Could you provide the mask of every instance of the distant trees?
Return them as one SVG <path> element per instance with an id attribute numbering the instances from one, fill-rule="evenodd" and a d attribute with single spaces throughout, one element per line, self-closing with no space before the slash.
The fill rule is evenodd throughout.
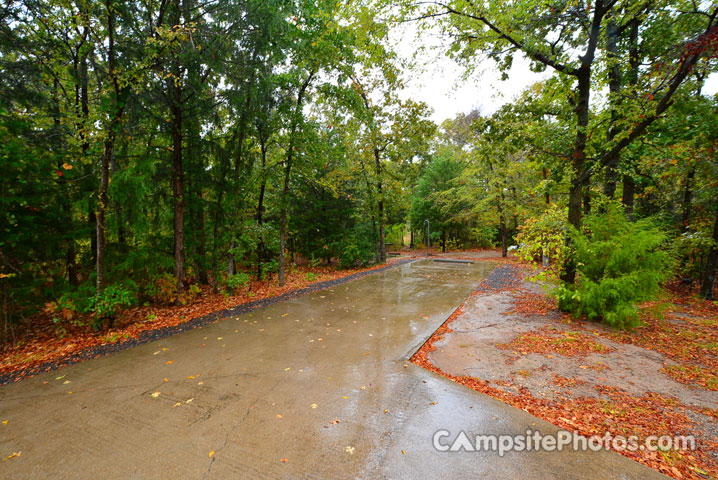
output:
<path id="1" fill-rule="evenodd" d="M 571 168 L 568 195 L 568 222 L 576 228 L 580 228 L 582 215 L 590 211 L 591 179 L 597 175 L 605 175 L 604 193 L 613 197 L 618 171 L 626 171 L 620 160 L 622 152 L 647 131 L 652 124 L 666 113 L 694 71 L 709 67 L 718 43 L 718 9 L 715 5 L 690 2 L 652 3 L 613 0 L 567 3 L 563 1 L 538 3 L 529 1 L 483 4 L 458 1 L 406 3 L 406 17 L 438 20 L 439 28 L 454 39 L 448 53 L 474 68 L 480 55 L 490 58 L 506 73 L 511 66 L 514 55 L 520 54 L 530 59 L 537 70 L 550 69 L 554 71 L 553 97 L 559 105 L 561 122 L 572 131 L 572 149 L 564 152 Z M 623 201 L 630 212 L 634 194 L 631 174 L 623 176 Z M 607 109 L 597 109 L 596 94 L 605 85 L 609 90 Z M 563 279 L 571 283 L 575 278 L 575 265 L 569 260 L 564 269 Z"/>

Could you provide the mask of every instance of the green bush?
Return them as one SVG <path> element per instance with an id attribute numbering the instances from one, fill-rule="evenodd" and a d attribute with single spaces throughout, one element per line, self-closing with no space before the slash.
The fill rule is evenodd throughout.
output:
<path id="1" fill-rule="evenodd" d="M 105 288 L 99 296 L 95 296 L 92 307 L 92 311 L 95 315 L 94 326 L 95 330 L 99 330 L 106 319 L 113 320 L 123 307 L 128 307 L 135 303 L 136 295 L 128 289 L 117 285 L 113 285 Z"/>
<path id="2" fill-rule="evenodd" d="M 577 268 L 577 279 L 574 285 L 561 285 L 556 291 L 560 309 L 578 315 L 583 315 L 592 320 L 600 320 L 609 325 L 619 328 L 632 328 L 640 323 L 638 316 L 638 304 L 653 298 L 660 292 L 660 284 L 671 276 L 674 263 L 672 256 L 665 247 L 667 236 L 648 219 L 630 223 L 619 208 L 611 207 L 606 214 L 586 216 L 584 232 L 571 231 Z"/>
<path id="3" fill-rule="evenodd" d="M 315 282 L 317 278 L 316 274 L 312 272 L 308 272 L 305 277 L 306 277 L 306 280 L 310 282 Z"/>
<path id="4" fill-rule="evenodd" d="M 227 276 L 226 284 L 232 294 L 234 294 L 237 289 L 243 289 L 248 287 L 250 282 L 250 275 L 244 272 L 240 272 L 235 274 L 231 274 Z"/>
<path id="5" fill-rule="evenodd" d="M 529 218 L 521 227 L 516 239 L 519 246 L 518 255 L 526 261 L 541 262 L 545 254 L 549 259 L 549 267 L 541 272 L 537 277 L 542 280 L 557 278 L 566 256 L 568 254 L 565 243 L 565 237 L 568 230 L 566 209 L 553 205 L 540 216 Z"/>

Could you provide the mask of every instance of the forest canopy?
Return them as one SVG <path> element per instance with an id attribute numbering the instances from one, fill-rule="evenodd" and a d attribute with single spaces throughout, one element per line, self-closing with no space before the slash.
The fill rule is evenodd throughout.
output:
<path id="1" fill-rule="evenodd" d="M 635 313 L 630 305 L 655 293 L 657 286 L 675 275 L 699 285 L 702 296 L 713 298 L 718 250 L 718 98 L 703 93 L 704 82 L 718 69 L 718 7 L 709 2 L 613 0 L 584 1 L 446 2 L 295 0 L 103 0 L 27 0 L 5 2 L 0 9 L 0 297 L 4 340 L 10 327 L 49 305 L 111 319 L 121 307 L 152 301 L 188 302 L 204 287 L 229 292 L 253 278 L 285 284 L 288 270 L 299 260 L 345 268 L 386 262 L 388 251 L 425 245 L 428 219 L 432 244 L 442 249 L 500 247 L 505 256 L 514 245 L 527 260 L 548 260 L 547 276 L 562 284 L 558 301 L 570 310 L 627 325 Z M 413 72 L 395 52 L 389 34 L 400 21 L 416 23 L 420 35 L 438 32 L 452 41 L 444 53 L 471 71 L 490 62 L 507 75 L 516 56 L 528 58 L 534 70 L 551 74 L 490 115 L 474 109 L 435 125 L 429 106 L 406 95 L 404 82 Z M 624 296 L 637 282 L 648 286 L 642 299 Z M 596 247 L 615 252 L 608 264 L 595 256 Z"/>

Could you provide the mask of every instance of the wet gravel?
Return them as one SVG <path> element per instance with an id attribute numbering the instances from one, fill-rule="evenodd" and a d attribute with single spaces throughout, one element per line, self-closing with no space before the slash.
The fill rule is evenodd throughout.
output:
<path id="1" fill-rule="evenodd" d="M 492 292 L 512 289 L 517 288 L 521 285 L 523 280 L 522 270 L 519 268 L 512 265 L 499 265 L 491 271 L 489 275 L 478 286 L 477 291 L 484 292 Z"/>
<path id="2" fill-rule="evenodd" d="M 121 342 L 100 345 L 79 351 L 62 358 L 54 360 L 20 370 L 0 375 L 0 386 L 76 363 L 103 356 L 164 338 L 197 328 L 225 318 L 237 316 L 261 308 L 311 293 L 343 284 L 385 270 L 416 261 L 416 257 L 398 261 L 380 268 L 356 273 L 342 278 L 315 283 L 305 288 L 294 290 L 278 296 L 249 302 L 230 308 L 213 312 L 207 315 L 195 318 L 181 324 L 142 332 L 138 337 Z"/>

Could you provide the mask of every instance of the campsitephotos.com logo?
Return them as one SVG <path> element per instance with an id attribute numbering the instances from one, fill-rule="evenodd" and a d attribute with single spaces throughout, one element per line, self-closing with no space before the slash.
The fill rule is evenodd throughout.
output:
<path id="1" fill-rule="evenodd" d="M 550 434 L 545 434 L 528 428 L 524 434 L 508 435 L 488 435 L 482 434 L 471 436 L 462 431 L 454 436 L 447 430 L 439 430 L 433 434 L 433 447 L 440 452 L 482 452 L 486 451 L 497 452 L 499 456 L 503 456 L 506 452 L 541 451 L 561 451 L 565 449 L 570 449 L 576 451 L 596 451 L 603 450 L 626 451 L 634 451 L 645 450 L 649 451 L 688 450 L 695 450 L 696 444 L 694 435 L 680 436 L 648 436 L 642 441 L 636 436 L 626 436 L 606 434 L 602 436 L 585 437 L 576 433 L 563 430 Z"/>

